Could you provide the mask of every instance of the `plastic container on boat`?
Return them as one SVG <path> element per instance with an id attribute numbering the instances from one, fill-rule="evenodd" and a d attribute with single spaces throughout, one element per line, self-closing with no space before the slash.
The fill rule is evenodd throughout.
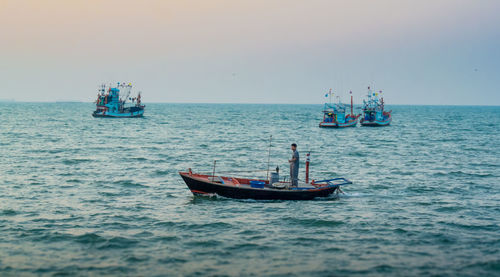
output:
<path id="1" fill-rule="evenodd" d="M 250 186 L 253 188 L 264 188 L 265 182 L 259 181 L 250 181 Z"/>

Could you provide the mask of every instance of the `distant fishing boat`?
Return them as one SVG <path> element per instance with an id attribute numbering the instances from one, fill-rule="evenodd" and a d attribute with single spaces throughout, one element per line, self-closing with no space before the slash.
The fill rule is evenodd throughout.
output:
<path id="1" fill-rule="evenodd" d="M 311 200 L 320 197 L 327 197 L 335 193 L 341 192 L 340 186 L 352 184 L 352 182 L 344 178 L 335 178 L 309 182 L 309 153 L 306 161 L 306 177 L 305 182 L 300 182 L 297 187 L 291 186 L 291 182 L 286 180 L 280 181 L 278 167 L 275 172 L 271 172 L 270 178 L 266 179 L 252 178 L 245 178 L 230 176 L 223 176 L 215 175 L 215 161 L 214 166 L 213 174 L 208 174 L 193 173 L 190 167 L 187 172 L 178 172 L 188 187 L 194 195 L 210 196 L 217 195 L 224 197 L 238 199 L 273 200 Z"/>
<path id="2" fill-rule="evenodd" d="M 353 112 L 353 101 L 352 92 L 350 92 L 351 96 L 350 114 L 346 112 L 348 106 L 340 101 L 340 97 L 338 103 L 332 104 L 331 99 L 332 93 L 330 88 L 329 96 L 330 94 L 330 103 L 325 103 L 323 111 L 323 121 L 319 125 L 319 127 L 336 128 L 353 127 L 357 126 L 359 115 L 355 115 Z"/>
<path id="3" fill-rule="evenodd" d="M 95 117 L 112 117 L 121 118 L 142 117 L 146 106 L 141 104 L 141 93 L 139 92 L 136 97 L 130 97 L 132 87 L 131 83 L 127 84 L 123 83 L 122 84 L 118 83 L 116 87 L 107 86 L 103 84 L 99 90 L 96 102 L 96 109 L 91 115 Z M 132 102 L 127 106 L 127 100 Z M 125 97 L 120 98 L 120 94 Z"/>
<path id="4" fill-rule="evenodd" d="M 364 103 L 363 108 L 363 116 L 360 121 L 361 126 L 375 127 L 382 126 L 387 126 L 391 123 L 392 119 L 391 111 L 386 112 L 384 109 L 384 102 L 383 97 L 379 97 L 379 93 L 382 94 L 382 90 L 378 93 L 373 92 L 368 86 L 368 92 L 367 99 L 363 100 Z"/>

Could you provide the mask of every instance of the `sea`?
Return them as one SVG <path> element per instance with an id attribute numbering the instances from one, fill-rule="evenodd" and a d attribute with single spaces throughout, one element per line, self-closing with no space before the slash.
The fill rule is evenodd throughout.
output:
<path id="1" fill-rule="evenodd" d="M 90 103 L 30 103 L 4 102 L 0 107 L 0 276 L 500 276 L 500 106 L 386 106 L 394 112 L 391 126 L 378 128 L 362 127 L 339 129 L 325 129 L 317 127 L 322 118 L 322 105 L 248 104 L 174 104 L 146 103 L 145 117 L 128 119 L 94 118 L 90 115 L 96 107 Z M 352 181 L 339 195 L 310 201 L 262 201 L 193 196 L 177 172 L 191 169 L 195 172 L 212 172 L 216 160 L 215 174 L 239 177 L 265 177 L 267 168 L 280 168 L 281 177 L 289 174 L 288 160 L 291 156 L 290 143 L 297 143 L 301 159 L 299 178 L 304 179 L 306 153 L 311 152 L 311 179 L 344 177 Z"/>

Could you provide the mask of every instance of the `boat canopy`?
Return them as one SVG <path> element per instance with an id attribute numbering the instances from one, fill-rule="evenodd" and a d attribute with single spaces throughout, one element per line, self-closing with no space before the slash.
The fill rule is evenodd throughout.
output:
<path id="1" fill-rule="evenodd" d="M 345 113 L 346 109 L 344 105 L 340 103 L 333 104 L 325 103 L 323 111 L 325 113 L 332 113 L 332 112 L 336 114 L 339 113 Z"/>

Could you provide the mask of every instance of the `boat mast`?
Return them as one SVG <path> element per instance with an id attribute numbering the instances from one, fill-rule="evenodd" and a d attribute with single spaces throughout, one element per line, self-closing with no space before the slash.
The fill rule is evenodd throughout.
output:
<path id="1" fill-rule="evenodd" d="M 330 88 L 329 92 L 330 102 L 330 106 L 332 106 L 332 89 Z"/>
<path id="2" fill-rule="evenodd" d="M 309 172 L 310 156 L 310 152 L 308 152 L 306 156 L 306 171 L 305 180 L 306 184 L 309 183 Z"/>
<path id="3" fill-rule="evenodd" d="M 214 182 L 215 178 L 215 174 L 216 160 L 214 160 L 213 171 L 212 178 L 212 182 Z"/>
<path id="4" fill-rule="evenodd" d="M 271 149 L 272 143 L 271 145 L 272 141 L 272 135 L 270 135 L 270 139 L 269 150 L 268 156 L 267 171 L 267 178 L 265 179 L 269 180 L 269 175 L 270 159 Z"/>
<path id="5" fill-rule="evenodd" d="M 384 109 L 384 102 L 382 94 L 382 90 L 380 90 L 379 93 L 381 97 L 381 106 L 383 112 Z"/>
<path id="6" fill-rule="evenodd" d="M 373 101 L 372 96 L 372 92 L 370 86 L 368 86 L 368 90 L 367 95 L 368 97 L 366 109 L 367 107 L 367 109 L 371 109 L 372 103 Z"/>
<path id="7" fill-rule="evenodd" d="M 350 91 L 351 97 L 351 116 L 354 116 L 353 111 L 353 100 L 352 91 Z"/>
<path id="8" fill-rule="evenodd" d="M 351 116 L 354 116 L 354 114 L 352 110 L 352 91 L 353 90 L 349 91 L 349 93 L 351 96 Z"/>

